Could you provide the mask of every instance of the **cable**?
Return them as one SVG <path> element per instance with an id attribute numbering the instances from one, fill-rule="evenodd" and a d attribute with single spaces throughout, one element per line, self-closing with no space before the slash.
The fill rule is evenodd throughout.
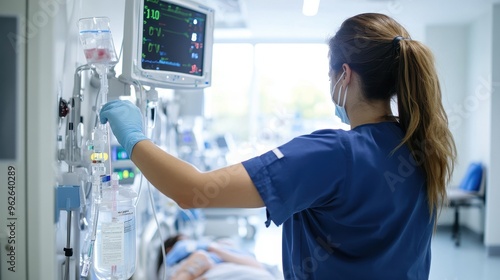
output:
<path id="1" fill-rule="evenodd" d="M 141 173 L 139 184 L 138 194 L 136 200 L 134 204 L 134 205 L 136 208 L 139 201 L 142 191 L 143 179 L 144 175 L 142 174 Z"/>
<path id="2" fill-rule="evenodd" d="M 166 251 L 165 253 L 163 234 L 162 236 L 160 224 L 158 220 L 154 202 L 151 189 L 151 184 L 148 180 L 147 185 L 148 183 L 148 188 L 149 196 L 153 212 L 153 215 L 158 228 L 158 231 L 160 239 L 160 244 L 163 256 L 165 257 L 166 255 Z M 164 279 L 166 279 L 167 275 L 167 271 L 165 266 L 164 275 Z"/>
<path id="3" fill-rule="evenodd" d="M 133 81 L 132 83 L 138 92 L 138 95 L 141 96 L 143 95 L 143 89 L 141 83 L 138 81 Z M 144 175 L 141 175 L 139 186 L 137 200 L 136 198 L 135 207 L 138 204 L 140 196 L 142 192 L 143 180 Z M 145 126 L 143 123 L 143 131 L 145 131 Z M 137 98 L 137 93 L 136 95 L 136 100 Z M 147 119 L 146 120 L 147 122 Z M 130 158 L 130 155 L 129 156 Z"/>

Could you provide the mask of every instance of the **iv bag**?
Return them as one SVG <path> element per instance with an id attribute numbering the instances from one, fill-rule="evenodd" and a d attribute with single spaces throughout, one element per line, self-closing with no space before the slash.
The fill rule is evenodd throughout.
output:
<path id="1" fill-rule="evenodd" d="M 130 187 L 116 186 L 102 188 L 102 196 L 101 200 L 98 204 L 99 210 L 96 240 L 94 255 L 94 270 L 98 279 L 129 279 L 135 271 L 136 259 L 136 211 L 134 201 L 137 195 Z"/>

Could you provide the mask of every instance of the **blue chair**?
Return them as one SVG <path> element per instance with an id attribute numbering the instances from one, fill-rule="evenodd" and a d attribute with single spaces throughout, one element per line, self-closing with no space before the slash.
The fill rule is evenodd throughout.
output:
<path id="1" fill-rule="evenodd" d="M 453 207 L 455 213 L 452 234 L 456 246 L 460 246 L 460 228 L 459 211 L 460 207 L 482 207 L 484 203 L 485 183 L 484 168 L 481 162 L 472 162 L 469 166 L 465 175 L 458 188 L 452 188 L 447 190 L 447 194 L 449 207 Z"/>

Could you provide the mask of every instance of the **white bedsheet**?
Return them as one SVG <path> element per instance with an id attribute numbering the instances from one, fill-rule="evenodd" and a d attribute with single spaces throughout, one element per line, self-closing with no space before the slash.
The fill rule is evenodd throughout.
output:
<path id="1" fill-rule="evenodd" d="M 212 280 L 229 280 L 227 279 L 236 280 L 274 280 L 283 279 L 277 271 L 273 274 L 267 270 L 262 269 L 258 269 L 248 266 L 231 263 L 221 263 L 216 265 L 200 277 L 201 279 Z M 164 265 L 159 269 L 158 278 L 160 280 L 170 280 L 170 273 L 167 272 L 167 277 L 168 278 L 164 279 Z M 170 268 L 169 272 L 173 272 L 179 265 Z"/>
<path id="2" fill-rule="evenodd" d="M 231 263 L 222 263 L 215 266 L 204 274 L 202 278 L 209 280 L 225 280 L 229 279 L 236 280 L 257 280 L 255 279 L 264 280 L 274 280 L 278 279 L 266 270 L 253 268 L 254 267 L 247 266 Z"/>

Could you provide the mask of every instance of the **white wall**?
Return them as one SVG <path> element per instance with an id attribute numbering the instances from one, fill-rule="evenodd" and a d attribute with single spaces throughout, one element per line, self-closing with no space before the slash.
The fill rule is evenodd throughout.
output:
<path id="1" fill-rule="evenodd" d="M 465 122 L 462 113 L 463 101 L 467 93 L 466 86 L 467 71 L 468 33 L 467 25 L 445 25 L 443 26 L 427 26 L 426 31 L 425 42 L 434 54 L 437 71 L 439 76 L 442 93 L 443 104 L 448 115 L 450 124 L 450 129 L 453 134 L 457 148 L 458 154 L 457 164 L 452 179 L 451 185 L 454 186 L 458 184 L 465 171 L 469 157 L 467 151 L 467 144 L 464 136 L 466 135 Z M 448 209 L 443 209 L 439 218 L 439 225 L 450 225 L 453 221 L 453 212 Z"/>
<path id="2" fill-rule="evenodd" d="M 0 14 L 2 21 L 0 28 L 1 75 L 0 82 L 2 86 L 0 97 L 0 143 L 2 147 L 0 153 L 0 180 L 2 186 L 0 190 L 0 220 L 2 225 L 0 229 L 0 279 L 9 280 L 26 279 L 28 254 L 27 233 L 29 226 L 27 222 L 28 206 L 26 202 L 27 198 L 27 156 L 25 143 L 26 133 L 24 126 L 26 122 L 26 74 L 26 54 L 25 33 L 21 21 L 26 18 L 28 5 L 26 1 L 0 1 Z M 40 248 L 34 245 L 34 251 Z"/>
<path id="3" fill-rule="evenodd" d="M 442 92 L 443 104 L 448 115 L 451 131 L 453 134 L 459 153 L 457 164 L 452 180 L 452 185 L 458 184 L 466 166 L 468 159 L 463 151 L 465 148 L 464 136 L 465 134 L 463 118 L 461 116 L 462 110 L 457 108 L 463 107 L 462 104 L 467 92 L 466 90 L 467 48 L 467 43 L 468 37 L 466 25 L 448 25 L 446 26 L 431 26 L 427 28 L 426 37 L 426 43 L 431 49 L 434 54 L 436 66 L 440 81 Z"/>
<path id="4" fill-rule="evenodd" d="M 495 4 L 493 8 L 491 37 L 492 35 L 492 48 L 490 52 L 492 55 L 492 77 L 491 100 L 491 129 L 490 172 L 488 171 L 486 205 L 486 217 L 485 242 L 491 254 L 500 254 L 500 225 L 499 221 L 500 211 L 500 171 L 500 145 L 500 125 L 498 121 L 500 118 L 500 87 L 500 52 L 498 51 L 500 48 L 500 4 Z"/>
<path id="5" fill-rule="evenodd" d="M 490 137 L 491 133 L 490 125 L 492 121 L 491 114 L 491 58 L 492 52 L 491 29 L 492 21 L 490 12 L 471 23 L 468 29 L 468 38 L 467 42 L 468 46 L 467 61 L 467 93 L 463 101 L 462 111 L 461 115 L 464 122 L 464 126 L 465 130 L 464 139 L 466 149 L 462 151 L 470 161 L 480 161 L 485 164 L 487 171 L 491 171 L 490 166 L 490 149 L 491 141 Z M 461 211 L 461 218 L 465 225 L 477 232 L 484 232 L 484 209 L 472 208 Z"/>
<path id="6" fill-rule="evenodd" d="M 55 233 L 54 214 L 55 202 L 54 198 L 55 178 L 54 162 L 56 153 L 55 144 L 57 112 L 54 106 L 56 101 L 57 85 L 56 78 L 58 70 L 55 66 L 60 58 L 61 48 L 57 47 L 64 44 L 64 33 L 66 10 L 66 0 L 49 1 L 27 0 L 28 7 L 27 24 L 27 56 L 26 129 L 27 163 L 27 218 L 26 222 L 28 226 L 27 234 L 28 238 L 28 279 L 56 279 L 55 250 L 63 250 L 55 247 Z"/>

